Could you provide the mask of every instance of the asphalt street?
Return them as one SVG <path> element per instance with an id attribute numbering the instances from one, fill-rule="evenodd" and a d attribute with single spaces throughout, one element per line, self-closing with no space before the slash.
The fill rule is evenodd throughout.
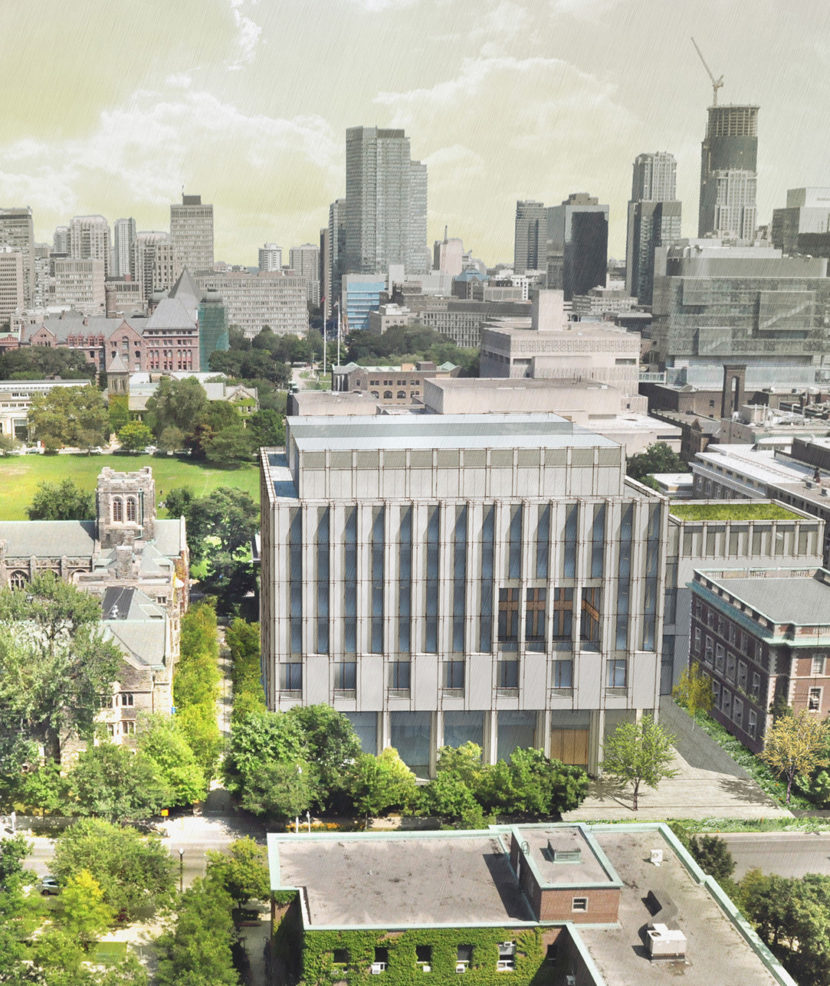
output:
<path id="1" fill-rule="evenodd" d="M 830 833 L 816 834 L 797 832 L 743 833 L 725 833 L 721 836 L 727 844 L 736 862 L 735 879 L 740 879 L 749 870 L 757 867 L 764 872 L 778 875 L 799 877 L 809 873 L 818 873 L 830 875 Z"/>

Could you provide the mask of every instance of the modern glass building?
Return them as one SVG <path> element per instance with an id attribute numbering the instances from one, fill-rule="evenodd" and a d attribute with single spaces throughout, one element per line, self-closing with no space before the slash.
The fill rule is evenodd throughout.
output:
<path id="1" fill-rule="evenodd" d="M 216 351 L 227 351 L 229 347 L 229 332 L 227 314 L 222 297 L 217 291 L 206 291 L 199 304 L 199 365 L 202 370 L 209 370 L 209 356 Z"/>
<path id="2" fill-rule="evenodd" d="M 369 312 L 377 309 L 380 303 L 380 295 L 387 290 L 387 279 L 385 275 L 363 275 L 349 274 L 343 276 L 341 280 L 342 300 L 342 312 L 346 319 L 348 332 L 368 330 L 369 325 Z"/>

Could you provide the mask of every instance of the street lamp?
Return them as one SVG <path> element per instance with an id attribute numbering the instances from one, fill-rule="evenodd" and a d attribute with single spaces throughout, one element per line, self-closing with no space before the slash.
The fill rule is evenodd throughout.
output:
<path id="1" fill-rule="evenodd" d="M 183 891 L 183 863 L 184 849 L 179 847 L 178 853 L 179 851 L 180 864 L 179 871 L 179 875 L 180 893 L 184 892 Z"/>

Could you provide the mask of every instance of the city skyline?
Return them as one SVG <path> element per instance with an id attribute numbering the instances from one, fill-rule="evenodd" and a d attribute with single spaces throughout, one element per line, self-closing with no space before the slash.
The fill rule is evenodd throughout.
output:
<path id="1" fill-rule="evenodd" d="M 0 11 L 0 52 L 5 70 L 6 106 L 0 126 L 0 206 L 31 205 L 39 242 L 76 215 L 134 216 L 139 229 L 166 228 L 170 204 L 179 200 L 183 186 L 216 206 L 216 258 L 254 266 L 262 242 L 312 243 L 327 220 L 329 203 L 345 194 L 345 130 L 352 126 L 402 127 L 411 141 L 412 155 L 430 168 L 428 242 L 441 237 L 444 227 L 490 263 L 511 260 L 516 200 L 535 199 L 553 204 L 584 191 L 610 204 L 609 255 L 623 257 L 631 164 L 639 153 L 667 150 L 677 157 L 678 198 L 684 203 L 684 235 L 691 235 L 698 204 L 699 156 L 712 89 L 688 37 L 694 34 L 715 74 L 726 76 L 718 102 L 759 104 L 758 223 L 767 223 L 791 187 L 830 184 L 830 138 L 821 119 L 830 94 L 824 66 L 830 53 L 830 8 L 816 0 L 797 0 L 782 14 L 779 4 L 729 0 L 630 3 L 625 0 L 485 0 L 320 0 L 312 9 L 250 0 L 184 0 L 171 10 L 156 0 L 114 15 L 100 0 L 88 0 L 84 15 L 44 0 Z"/>

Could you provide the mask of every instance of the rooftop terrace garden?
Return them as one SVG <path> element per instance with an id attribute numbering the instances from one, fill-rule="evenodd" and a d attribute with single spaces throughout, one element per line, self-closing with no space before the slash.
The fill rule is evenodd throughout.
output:
<path id="1" fill-rule="evenodd" d="M 790 520 L 801 517 L 797 513 L 779 504 L 757 501 L 744 500 L 725 503 L 716 503 L 672 502 L 671 507 L 671 514 L 681 520 L 688 521 L 700 521 L 709 520 L 716 521 L 739 520 L 774 520 L 781 519 Z"/>

